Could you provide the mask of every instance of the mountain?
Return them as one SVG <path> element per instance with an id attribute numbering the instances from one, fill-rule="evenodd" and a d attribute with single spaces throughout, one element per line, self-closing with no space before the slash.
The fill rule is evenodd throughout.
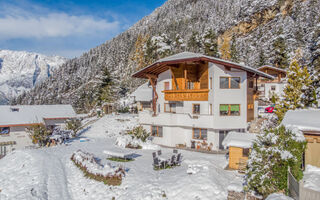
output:
<path id="1" fill-rule="evenodd" d="M 6 104 L 10 99 L 19 95 L 26 91 L 31 89 L 42 81 L 49 77 L 53 74 L 54 70 L 64 63 L 67 59 L 57 56 L 50 57 L 35 53 L 20 51 L 0 50 L 0 104 Z"/>
<path id="2" fill-rule="evenodd" d="M 84 111 L 90 109 L 103 100 L 110 101 L 116 100 L 140 85 L 143 81 L 130 78 L 133 72 L 151 63 L 157 59 L 183 51 L 192 51 L 244 63 L 253 67 L 258 67 L 264 64 L 269 64 L 286 69 L 298 48 L 302 52 L 303 64 L 307 65 L 310 69 L 319 68 L 320 58 L 320 0 L 226 0 L 222 1 L 212 0 L 168 0 L 164 5 L 158 8 L 152 13 L 142 19 L 129 29 L 103 44 L 92 49 L 78 58 L 67 61 L 58 72 L 53 75 L 49 79 L 15 100 L 16 103 L 32 104 L 51 103 L 71 103 L 79 110 Z M 107 84 L 103 82 L 106 76 L 112 81 Z M 102 96 L 110 97 L 105 100 Z M 102 94 L 108 91 L 108 95 Z"/>

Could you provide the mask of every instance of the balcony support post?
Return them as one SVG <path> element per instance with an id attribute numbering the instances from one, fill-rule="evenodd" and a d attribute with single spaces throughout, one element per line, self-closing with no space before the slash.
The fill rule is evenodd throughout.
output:
<path id="1" fill-rule="evenodd" d="M 153 76 L 148 74 L 145 76 L 147 76 L 152 86 L 153 90 L 153 100 L 152 98 L 153 110 L 155 116 L 156 114 L 156 105 L 158 97 L 158 95 L 156 91 L 156 81 L 157 79 Z"/>

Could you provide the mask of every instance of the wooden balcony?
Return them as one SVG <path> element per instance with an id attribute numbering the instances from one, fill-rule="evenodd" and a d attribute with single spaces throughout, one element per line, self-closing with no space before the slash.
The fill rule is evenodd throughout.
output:
<path id="1" fill-rule="evenodd" d="M 164 90 L 163 92 L 165 95 L 165 100 L 168 101 L 208 101 L 208 94 L 209 90 L 207 89 L 199 89 L 195 90 Z"/>

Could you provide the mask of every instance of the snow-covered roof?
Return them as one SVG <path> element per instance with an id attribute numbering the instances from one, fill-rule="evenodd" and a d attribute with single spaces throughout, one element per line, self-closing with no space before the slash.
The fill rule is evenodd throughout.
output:
<path id="1" fill-rule="evenodd" d="M 145 77 L 143 75 L 144 72 L 149 72 L 150 69 L 159 68 L 159 71 L 162 72 L 167 70 L 167 68 L 164 68 L 158 65 L 163 64 L 169 64 L 173 62 L 178 62 L 189 61 L 200 60 L 207 61 L 224 65 L 231 67 L 235 67 L 252 73 L 257 75 L 260 76 L 271 79 L 274 79 L 274 77 L 270 75 L 258 70 L 248 66 L 241 64 L 225 60 L 197 53 L 187 52 L 183 52 L 164 58 L 163 58 L 148 66 L 140 70 L 132 75 L 134 77 L 141 78 Z"/>
<path id="2" fill-rule="evenodd" d="M 11 106 L 5 105 L 0 107 L 0 126 L 6 126 L 15 125 L 43 123 L 45 118 L 46 119 L 69 118 L 77 117 L 74 110 L 71 105 L 21 105 Z"/>
<path id="3" fill-rule="evenodd" d="M 276 71 L 281 71 L 279 72 L 287 73 L 287 71 L 283 69 L 279 68 L 269 65 L 266 65 L 262 66 L 256 69 L 261 70 L 267 68 L 272 69 Z"/>
<path id="4" fill-rule="evenodd" d="M 246 148 L 250 148 L 253 146 L 253 142 L 256 138 L 256 134 L 250 133 L 232 132 L 229 132 L 223 141 L 222 144 L 225 147 L 231 147 L 229 146 L 235 147 Z"/>
<path id="5" fill-rule="evenodd" d="M 283 121 L 280 123 L 285 126 L 293 126 L 298 128 L 299 130 L 304 131 L 315 131 L 320 132 L 320 109 L 301 109 L 299 110 L 289 110 L 285 115 Z"/>
<path id="6" fill-rule="evenodd" d="M 135 101 L 151 101 L 152 99 L 152 87 L 148 85 L 148 82 L 145 83 L 137 88 L 130 96 L 135 97 Z"/>

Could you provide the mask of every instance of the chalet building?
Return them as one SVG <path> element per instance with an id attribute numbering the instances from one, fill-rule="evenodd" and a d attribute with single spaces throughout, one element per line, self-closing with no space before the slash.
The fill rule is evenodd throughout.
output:
<path id="1" fill-rule="evenodd" d="M 304 110 L 299 110 L 289 111 L 286 113 L 284 118 L 282 122 L 281 123 L 286 126 L 293 126 L 297 127 L 300 131 L 302 131 L 304 135 L 307 142 L 307 146 L 304 157 L 304 165 L 310 164 L 311 165 L 315 166 L 320 167 L 320 114 L 320 110 L 318 109 L 311 110 L 303 109 Z"/>
<path id="2" fill-rule="evenodd" d="M 71 105 L 26 105 L 8 106 L 4 106 L 0 106 L 0 152 L 4 154 L 11 151 L 15 149 L 22 149 L 32 145 L 32 142 L 26 130 L 30 126 L 39 124 L 43 124 L 49 128 L 53 128 L 56 126 L 64 126 L 66 120 L 77 116 L 74 110 Z"/>
<path id="3" fill-rule="evenodd" d="M 134 103 L 135 103 L 138 109 L 138 111 L 147 110 L 153 110 L 151 109 L 152 99 L 152 89 L 151 85 L 147 82 L 137 88 L 130 96 L 134 99 Z"/>
<path id="4" fill-rule="evenodd" d="M 262 77 L 269 79 L 274 79 L 270 75 L 247 66 L 199 54 L 187 52 L 183 52 L 157 61 L 151 65 L 144 68 L 133 74 L 133 77 L 148 79 L 151 84 L 153 89 L 152 112 L 139 112 L 139 122 L 145 129 L 150 130 L 154 138 L 154 142 L 166 146 L 184 146 L 188 147 L 203 146 L 208 145 L 204 148 L 215 150 L 224 148 L 222 142 L 226 135 L 231 131 L 245 132 L 247 127 L 247 123 L 254 119 L 254 101 L 257 88 L 257 78 Z"/>
<path id="5" fill-rule="evenodd" d="M 274 77 L 274 79 L 273 80 L 267 79 L 262 77 L 258 79 L 258 86 L 259 96 L 261 99 L 269 101 L 272 97 L 274 93 L 275 94 L 279 97 L 283 97 L 283 92 L 286 84 L 285 80 L 286 76 L 286 70 L 267 65 L 260 67 L 258 70 L 270 75 Z"/>

